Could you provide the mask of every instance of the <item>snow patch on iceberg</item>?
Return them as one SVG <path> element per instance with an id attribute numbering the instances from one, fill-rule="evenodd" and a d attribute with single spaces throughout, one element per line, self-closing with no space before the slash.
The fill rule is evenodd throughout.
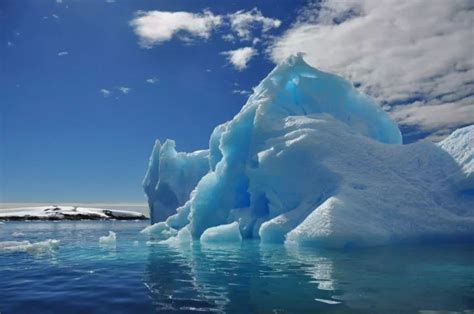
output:
<path id="1" fill-rule="evenodd" d="M 459 166 L 459 170 L 451 175 L 455 177 L 456 183 L 461 190 L 474 194 L 474 124 L 457 130 L 445 139 L 439 143 L 439 146 L 446 151 L 452 156 Z"/>

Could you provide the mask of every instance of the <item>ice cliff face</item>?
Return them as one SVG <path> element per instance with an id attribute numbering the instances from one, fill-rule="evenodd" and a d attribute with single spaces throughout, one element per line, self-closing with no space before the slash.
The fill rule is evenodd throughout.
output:
<path id="1" fill-rule="evenodd" d="M 439 146 L 426 142 L 401 146 L 401 134 L 396 124 L 369 98 L 358 93 L 348 82 L 337 76 L 319 71 L 308 66 L 300 56 L 293 56 L 278 66 L 261 82 L 240 112 L 230 121 L 216 128 L 210 138 L 209 151 L 188 154 L 176 152 L 172 141 L 172 154 L 162 153 L 163 148 L 155 147 L 144 185 L 149 199 L 153 222 L 165 220 L 158 229 L 170 231 L 185 228 L 196 238 L 212 236 L 213 242 L 219 242 L 219 230 L 223 230 L 222 239 L 240 239 L 235 234 L 236 221 L 242 238 L 260 238 L 262 242 L 292 243 L 333 247 L 377 245 L 430 238 L 472 238 L 474 227 L 474 200 L 468 192 L 473 176 L 465 174 L 472 169 L 472 140 L 458 144 L 466 139 L 466 134 L 455 136 L 452 142 L 444 142 Z M 170 189 L 176 197 L 177 201 L 169 202 Z M 472 139 L 473 128 L 466 131 Z M 164 184 L 170 188 L 159 189 Z"/>
<path id="2" fill-rule="evenodd" d="M 148 170 L 145 176 L 143 183 L 144 190 L 147 196 L 150 210 L 150 218 L 152 222 L 156 222 L 161 221 L 176 213 L 176 208 L 184 204 L 197 183 L 209 170 L 209 155 L 207 150 L 203 150 L 190 153 L 177 152 L 175 148 L 175 142 L 171 140 L 167 140 L 163 145 L 157 140 L 150 158 Z"/>

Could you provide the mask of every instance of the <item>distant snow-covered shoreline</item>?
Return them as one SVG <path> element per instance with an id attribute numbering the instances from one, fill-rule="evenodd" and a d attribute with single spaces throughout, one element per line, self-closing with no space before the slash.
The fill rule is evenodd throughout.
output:
<path id="1" fill-rule="evenodd" d="M 0 220 L 16 221 L 31 220 L 110 220 L 125 220 L 148 219 L 146 216 L 138 212 L 122 210 L 97 208 L 93 208 L 70 206 L 44 206 L 30 207 L 12 208 L 0 209 Z"/>

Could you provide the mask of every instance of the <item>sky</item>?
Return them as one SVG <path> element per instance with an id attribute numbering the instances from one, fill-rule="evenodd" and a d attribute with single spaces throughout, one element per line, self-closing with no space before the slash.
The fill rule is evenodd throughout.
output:
<path id="1" fill-rule="evenodd" d="M 456 128 L 474 123 L 474 3 L 470 1 L 419 0 L 391 1 L 366 0 L 328 1 L 221 1 L 41 0 L 1 0 L 0 5 L 0 203 L 37 202 L 144 203 L 141 183 L 155 139 L 175 139 L 178 150 L 189 151 L 207 148 L 209 136 L 215 126 L 230 119 L 239 111 L 254 87 L 277 63 L 293 53 L 303 52 L 308 63 L 322 70 L 336 73 L 352 81 L 357 88 L 373 97 L 400 125 L 406 144 L 426 138 L 437 142 Z"/>

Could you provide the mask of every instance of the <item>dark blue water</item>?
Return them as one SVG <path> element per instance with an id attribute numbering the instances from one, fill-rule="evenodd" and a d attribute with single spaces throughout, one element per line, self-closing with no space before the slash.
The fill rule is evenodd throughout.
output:
<path id="1" fill-rule="evenodd" d="M 47 239 L 57 239 L 61 241 L 58 248 L 50 252 L 0 252 L 0 313 L 142 313 L 167 312 L 288 313 L 417 313 L 425 311 L 453 311 L 471 313 L 474 309 L 474 245 L 413 246 L 377 248 L 344 252 L 286 248 L 282 246 L 260 246 L 257 241 L 246 241 L 238 246 L 205 246 L 197 244 L 181 247 L 171 247 L 164 245 L 146 245 L 147 238 L 138 233 L 148 222 L 8 222 L 0 226 L 0 241 L 16 240 L 41 241 Z M 107 234 L 109 230 L 117 232 L 117 245 L 100 246 L 98 238 Z"/>

